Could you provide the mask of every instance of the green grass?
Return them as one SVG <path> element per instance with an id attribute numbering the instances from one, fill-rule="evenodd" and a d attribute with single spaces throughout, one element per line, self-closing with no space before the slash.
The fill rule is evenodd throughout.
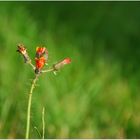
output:
<path id="1" fill-rule="evenodd" d="M 139 114 L 140 104 L 139 86 L 140 80 L 140 68 L 139 64 L 140 56 L 140 43 L 139 38 L 140 26 L 140 17 L 139 13 L 140 7 L 140 2 L 50 2 L 0 2 L 0 48 L 1 52 L 0 59 L 0 138 L 25 138 L 26 118 L 27 96 L 34 74 L 28 65 L 24 64 L 22 57 L 16 51 L 16 47 L 18 43 L 24 43 L 33 61 L 35 56 L 35 50 L 38 45 L 45 45 L 49 52 L 49 58 L 48 62 L 50 67 L 54 63 L 66 57 L 72 58 L 72 63 L 60 71 L 56 76 L 52 73 L 45 74 L 40 77 L 37 84 L 38 84 L 34 91 L 33 96 L 31 120 L 31 129 L 30 138 L 40 138 L 34 127 L 37 127 L 42 135 L 42 108 L 45 107 L 45 122 L 46 126 L 45 133 L 45 138 L 140 138 L 140 112 Z"/>

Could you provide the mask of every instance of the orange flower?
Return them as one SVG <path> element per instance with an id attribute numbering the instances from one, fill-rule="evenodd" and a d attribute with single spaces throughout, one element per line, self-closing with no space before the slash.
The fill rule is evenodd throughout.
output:
<path id="1" fill-rule="evenodd" d="M 35 58 L 36 68 L 35 72 L 38 73 L 39 73 L 41 69 L 42 69 L 45 64 L 46 60 L 44 57 L 40 57 L 42 58 Z"/>
<path id="2" fill-rule="evenodd" d="M 65 65 L 71 63 L 71 59 L 70 58 L 66 58 L 60 62 L 57 63 L 53 65 L 53 66 L 55 70 L 59 70 L 61 68 Z"/>
<path id="3" fill-rule="evenodd" d="M 35 71 L 36 73 L 40 73 L 41 70 L 47 61 L 48 57 L 48 52 L 46 48 L 44 47 L 37 47 L 36 50 L 36 58 L 35 59 L 36 67 Z"/>
<path id="4" fill-rule="evenodd" d="M 48 52 L 46 48 L 44 47 L 37 47 L 36 50 L 36 57 L 39 58 L 43 56 L 47 58 L 45 59 L 48 59 Z"/>

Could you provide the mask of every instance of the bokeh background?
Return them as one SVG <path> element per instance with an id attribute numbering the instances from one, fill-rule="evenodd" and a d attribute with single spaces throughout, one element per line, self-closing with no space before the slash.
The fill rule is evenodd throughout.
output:
<path id="1" fill-rule="evenodd" d="M 60 60 L 66 57 L 72 58 L 72 63 L 61 70 L 56 76 L 52 73 L 45 74 L 40 77 L 33 94 L 30 138 L 41 138 L 38 133 L 42 134 L 42 108 L 45 107 L 45 138 L 140 138 L 140 60 L 140 2 L 0 2 L 0 138 L 24 138 L 25 134 L 26 121 L 27 101 L 28 93 L 34 73 L 28 65 L 24 64 L 22 57 L 16 51 L 16 47 L 18 43 L 23 43 L 27 48 L 30 56 L 34 63 L 35 50 L 38 45 L 43 45 L 47 47 L 49 54 L 48 67 Z"/>

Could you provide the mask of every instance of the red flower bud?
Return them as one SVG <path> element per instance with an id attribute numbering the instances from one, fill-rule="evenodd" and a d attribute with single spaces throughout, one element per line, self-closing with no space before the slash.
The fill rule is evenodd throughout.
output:
<path id="1" fill-rule="evenodd" d="M 67 64 L 71 63 L 71 59 L 69 58 L 65 58 L 62 62 L 63 64 Z"/>
<path id="2" fill-rule="evenodd" d="M 47 61 L 48 57 L 48 52 L 46 48 L 44 47 L 37 47 L 36 50 L 36 59 L 35 57 L 36 66 L 35 73 L 40 73 L 41 70 Z"/>
<path id="3" fill-rule="evenodd" d="M 35 58 L 36 67 L 35 72 L 38 73 L 39 73 L 41 69 L 42 69 L 45 64 L 46 60 L 44 57 L 40 57 L 42 58 Z"/>
<path id="4" fill-rule="evenodd" d="M 60 62 L 57 63 L 53 65 L 53 67 L 55 70 L 59 70 L 61 68 L 65 65 L 71 63 L 71 59 L 70 58 L 66 58 Z"/>
<path id="5" fill-rule="evenodd" d="M 39 58 L 43 56 L 46 57 L 46 61 L 48 58 L 48 52 L 46 48 L 44 47 L 37 47 L 36 50 L 36 57 Z"/>

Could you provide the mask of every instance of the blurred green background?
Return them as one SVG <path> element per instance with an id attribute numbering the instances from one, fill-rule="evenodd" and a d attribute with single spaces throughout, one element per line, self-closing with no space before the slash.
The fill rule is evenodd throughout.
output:
<path id="1" fill-rule="evenodd" d="M 33 95 L 30 138 L 40 138 L 35 128 L 36 126 L 38 130 L 42 135 L 42 123 L 41 116 L 43 105 L 45 108 L 45 138 L 140 138 L 140 85 L 140 13 L 140 2 L 0 2 L 0 91 L 0 138 L 24 138 L 26 125 L 26 119 L 27 101 L 28 93 L 34 73 L 28 65 L 24 64 L 22 57 L 16 51 L 16 47 L 18 43 L 22 43 L 26 46 L 33 61 L 35 56 L 35 50 L 38 45 L 45 45 L 49 52 L 49 66 L 66 57 L 72 58 L 72 63 L 61 70 L 56 76 L 52 73 L 45 74 L 40 77 L 35 88 Z"/>

